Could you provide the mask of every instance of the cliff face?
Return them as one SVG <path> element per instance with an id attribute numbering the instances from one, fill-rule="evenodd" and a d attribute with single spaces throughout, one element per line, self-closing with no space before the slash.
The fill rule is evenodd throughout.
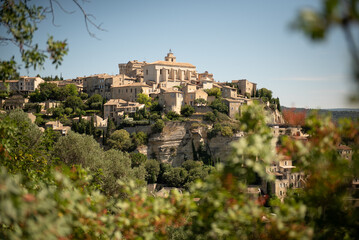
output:
<path id="1" fill-rule="evenodd" d="M 224 137 L 219 134 L 215 137 L 210 139 L 207 138 L 207 134 L 209 126 L 197 121 L 189 121 L 187 122 L 168 122 L 167 121 L 162 133 L 151 135 L 147 146 L 141 146 L 138 151 L 148 156 L 148 158 L 155 158 L 162 162 L 170 163 L 175 167 L 180 166 L 184 161 L 192 159 L 192 160 L 199 159 L 200 155 L 204 154 L 212 161 L 218 162 L 223 161 L 230 155 L 232 151 L 230 143 L 244 136 L 242 132 L 237 133 L 232 137 Z M 277 124 L 284 123 L 281 113 L 277 110 L 273 111 L 268 111 L 268 124 Z"/>
<path id="2" fill-rule="evenodd" d="M 198 158 L 199 152 L 204 151 L 209 156 L 216 161 L 223 161 L 231 152 L 231 148 L 230 143 L 240 138 L 244 134 L 238 134 L 232 137 L 228 137 L 218 136 L 211 139 L 207 139 L 207 126 L 192 122 L 167 122 L 166 125 L 161 134 L 154 134 L 149 139 L 147 149 L 139 149 L 139 151 L 145 154 L 150 158 L 156 158 L 162 162 L 166 162 L 172 164 L 173 167 L 180 166 L 184 161 Z"/>

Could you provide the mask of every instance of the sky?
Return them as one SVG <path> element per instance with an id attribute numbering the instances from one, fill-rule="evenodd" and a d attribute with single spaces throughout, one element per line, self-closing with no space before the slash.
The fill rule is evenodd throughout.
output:
<path id="1" fill-rule="evenodd" d="M 69 46 L 69 52 L 61 66 L 57 70 L 48 62 L 43 70 L 20 70 L 21 75 L 62 76 L 66 79 L 102 73 L 118 74 L 118 64 L 134 60 L 152 62 L 164 59 L 170 48 L 179 62 L 186 62 L 195 65 L 199 73 L 206 71 L 214 74 L 215 80 L 220 82 L 243 79 L 256 83 L 258 88 L 266 88 L 272 90 L 275 97 L 279 97 L 282 105 L 289 107 L 324 108 L 342 108 L 359 107 L 349 103 L 348 97 L 353 87 L 350 64 L 350 58 L 344 36 L 340 29 L 333 29 L 324 42 L 316 43 L 306 38 L 303 33 L 293 30 L 290 26 L 300 10 L 308 7 L 318 8 L 319 1 L 307 0 L 278 0 L 274 1 L 262 0 L 225 0 L 221 1 L 203 0 L 183 0 L 179 1 L 157 0 L 119 0 L 83 1 L 83 9 L 95 17 L 94 21 L 107 31 L 100 31 L 90 26 L 90 30 L 98 37 L 93 39 L 87 32 L 82 14 L 71 0 L 59 1 L 64 9 L 75 12 L 71 14 L 64 12 L 55 5 L 55 27 L 52 23 L 51 16 L 39 25 L 39 30 L 35 33 L 34 40 L 44 48 L 48 36 L 52 35 L 59 40 L 67 39 Z M 14 55 L 19 58 L 17 47 L 0 45 L 0 60 L 7 59 Z M 48 4 L 48 0 L 36 0 L 40 4 Z M 4 29 L 0 29 L 0 33 L 4 34 Z"/>

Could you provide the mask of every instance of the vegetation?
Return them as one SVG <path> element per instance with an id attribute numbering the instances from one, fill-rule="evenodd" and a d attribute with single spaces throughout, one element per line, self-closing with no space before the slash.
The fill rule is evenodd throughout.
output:
<path id="1" fill-rule="evenodd" d="M 165 125 L 163 121 L 164 120 L 158 119 L 152 126 L 152 132 L 155 133 L 161 133 Z"/>
<path id="2" fill-rule="evenodd" d="M 195 110 L 192 106 L 188 105 L 186 105 L 182 107 L 180 112 L 182 113 L 180 114 L 186 117 L 190 117 L 195 111 Z"/>
<path id="3" fill-rule="evenodd" d="M 205 91 L 208 95 L 209 96 L 215 96 L 216 98 L 220 98 L 222 94 L 221 90 L 218 88 L 212 88 L 210 89 L 206 89 Z"/>

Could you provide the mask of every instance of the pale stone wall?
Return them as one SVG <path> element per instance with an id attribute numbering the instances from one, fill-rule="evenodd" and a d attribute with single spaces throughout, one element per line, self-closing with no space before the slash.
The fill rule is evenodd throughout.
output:
<path id="1" fill-rule="evenodd" d="M 133 84 L 116 86 L 112 86 L 111 89 L 111 98 L 114 99 L 122 99 L 126 101 L 130 101 L 135 102 L 139 93 L 143 93 L 144 94 L 149 95 L 150 90 L 148 85 L 141 83 L 135 83 Z"/>
<path id="2" fill-rule="evenodd" d="M 159 95 L 159 104 L 163 105 L 165 109 L 165 112 L 174 111 L 179 114 L 180 114 L 180 111 L 183 104 L 183 93 L 178 91 L 172 91 L 168 92 L 164 92 Z"/>
<path id="3" fill-rule="evenodd" d="M 239 94 L 244 95 L 246 95 L 246 93 L 251 94 L 249 95 L 254 96 L 256 91 L 257 84 L 255 83 L 249 82 L 248 80 L 244 79 L 240 80 L 232 80 L 232 83 L 234 83 L 238 86 L 239 92 Z"/>

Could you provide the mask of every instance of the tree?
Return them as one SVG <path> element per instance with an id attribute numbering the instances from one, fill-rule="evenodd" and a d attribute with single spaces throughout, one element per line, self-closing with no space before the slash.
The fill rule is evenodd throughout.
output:
<path id="1" fill-rule="evenodd" d="M 294 108 L 292 109 L 283 109 L 282 114 L 285 122 L 292 126 L 305 126 L 306 112 L 305 110 L 295 110 Z"/>
<path id="2" fill-rule="evenodd" d="M 186 182 L 188 174 L 187 170 L 183 168 L 177 167 L 176 168 L 172 168 L 168 171 L 163 174 L 163 178 L 166 184 L 168 184 L 168 186 L 177 187 L 183 187 Z"/>
<path id="3" fill-rule="evenodd" d="M 77 88 L 75 84 L 67 84 L 65 87 L 65 91 L 67 96 L 78 96 L 78 92 Z"/>
<path id="4" fill-rule="evenodd" d="M 0 25 L 4 30 L 0 37 L 0 41 L 4 44 L 13 44 L 18 47 L 21 57 L 21 61 L 23 62 L 26 69 L 34 68 L 32 69 L 42 68 L 47 58 L 50 59 L 52 64 L 57 68 L 62 62 L 64 57 L 68 52 L 67 40 L 59 41 L 54 40 L 53 36 L 49 36 L 46 43 L 46 49 L 40 49 L 39 44 L 34 42 L 33 39 L 35 33 L 38 28 L 38 24 L 50 15 L 54 24 L 54 10 L 53 1 L 49 0 L 47 7 L 28 1 L 22 0 L 18 1 L 10 0 L 1 1 L 0 10 Z M 16 63 L 15 56 L 11 56 L 10 60 L 0 60 L 0 80 L 10 79 L 18 77 L 17 69 L 20 69 L 20 64 Z M 85 22 L 88 31 L 90 35 L 94 36 L 87 26 L 91 25 L 100 30 L 103 29 L 93 21 L 90 15 L 86 13 L 79 1 L 73 0 L 74 5 L 84 14 Z M 56 2 L 59 7 L 63 9 L 61 5 L 57 2 Z"/>
<path id="5" fill-rule="evenodd" d="M 138 147 L 136 146 L 145 145 L 147 143 L 148 139 L 148 138 L 147 134 L 141 131 L 134 133 L 131 134 L 132 141 L 134 145 L 134 146 Z"/>
<path id="6" fill-rule="evenodd" d="M 145 104 L 145 106 L 146 108 L 150 108 L 152 105 L 152 98 L 147 95 L 143 93 L 139 93 L 137 96 L 137 97 L 136 101 L 141 104 Z"/>
<path id="7" fill-rule="evenodd" d="M 160 164 L 157 160 L 153 159 L 149 159 L 151 160 L 147 160 L 145 164 L 145 168 L 147 173 L 146 175 L 146 179 L 148 183 L 156 183 L 158 178 L 158 176 L 160 172 Z"/>
<path id="8" fill-rule="evenodd" d="M 221 90 L 218 88 L 210 88 L 212 89 L 207 89 L 205 90 L 209 97 L 210 96 L 215 96 L 216 98 L 220 98 L 222 94 Z"/>
<path id="9" fill-rule="evenodd" d="M 158 119 L 152 126 L 152 132 L 155 133 L 160 133 L 162 132 L 165 125 L 163 121 L 164 120 Z"/>
<path id="10" fill-rule="evenodd" d="M 102 96 L 98 94 L 95 94 L 93 95 L 89 98 L 88 99 L 86 102 L 87 105 L 92 109 L 101 109 L 102 104 L 103 100 Z"/>
<path id="11" fill-rule="evenodd" d="M 166 115 L 166 117 L 170 120 L 178 120 L 180 116 L 177 112 L 173 111 L 169 111 Z"/>
<path id="12" fill-rule="evenodd" d="M 141 153 L 132 153 L 130 154 L 131 162 L 131 167 L 134 168 L 134 167 L 138 167 L 143 164 L 147 161 L 147 156 Z"/>
<path id="13" fill-rule="evenodd" d="M 272 99 L 272 91 L 265 88 L 261 88 L 260 90 L 259 88 L 259 96 L 262 98 L 268 99 L 266 100 L 269 101 Z"/>
<path id="14" fill-rule="evenodd" d="M 204 99 L 202 98 L 197 98 L 199 99 L 195 99 L 194 103 L 197 105 L 202 105 L 200 106 L 204 105 L 207 105 L 208 102 Z"/>
<path id="15" fill-rule="evenodd" d="M 68 96 L 65 101 L 64 104 L 65 107 L 69 107 L 73 109 L 79 108 L 80 109 L 84 109 L 84 104 L 81 98 L 76 96 Z"/>
<path id="16" fill-rule="evenodd" d="M 195 111 L 195 110 L 192 106 L 188 105 L 186 105 L 182 107 L 180 112 L 182 113 L 180 114 L 186 117 L 190 117 Z"/>
<path id="17" fill-rule="evenodd" d="M 121 130 L 117 130 L 111 134 L 108 140 L 108 144 L 109 144 L 111 148 L 117 149 L 123 151 L 128 151 L 132 146 L 132 142 L 130 136 L 130 135 L 126 130 L 122 129 Z"/>
<path id="18" fill-rule="evenodd" d="M 217 98 L 211 103 L 210 107 L 214 110 L 216 110 L 222 113 L 227 114 L 228 114 L 228 110 L 229 110 L 227 105 L 221 100 L 223 99 Z"/>

